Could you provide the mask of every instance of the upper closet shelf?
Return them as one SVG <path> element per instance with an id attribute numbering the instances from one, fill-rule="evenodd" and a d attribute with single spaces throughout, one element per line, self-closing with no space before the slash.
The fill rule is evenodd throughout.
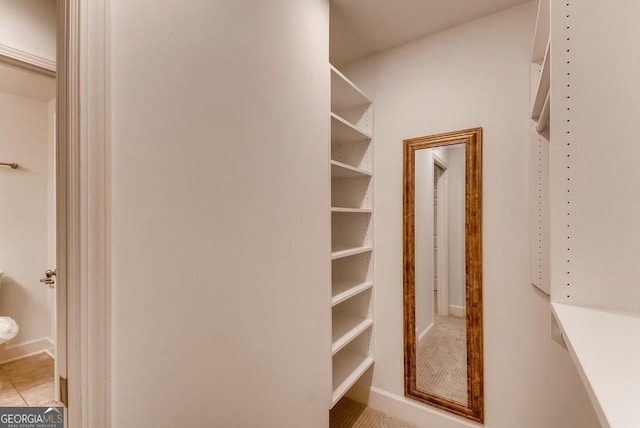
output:
<path id="1" fill-rule="evenodd" d="M 370 172 L 360 169 L 351 166 L 337 161 L 331 160 L 331 174 L 332 178 L 348 178 L 369 177 L 372 175 Z"/>
<path id="2" fill-rule="evenodd" d="M 545 101 L 549 93 L 550 87 L 550 43 L 548 43 L 541 70 L 540 77 L 535 95 L 531 113 L 531 118 L 535 120 L 539 119 L 541 115 Z"/>
<path id="3" fill-rule="evenodd" d="M 640 322 L 640 314 L 625 313 L 594 309 L 565 304 L 552 303 L 553 313 L 560 327 L 571 356 L 585 385 L 593 405 L 603 427 L 640 427 L 640 417 L 638 413 L 638 397 L 640 397 Z"/>
<path id="4" fill-rule="evenodd" d="M 373 137 L 368 133 L 357 128 L 352 124 L 334 113 L 331 113 L 331 141 L 333 144 L 340 143 L 345 143 L 369 140 Z"/>
<path id="5" fill-rule="evenodd" d="M 371 101 L 364 95 L 360 89 L 355 86 L 350 80 L 334 67 L 331 64 L 331 111 L 336 112 L 343 110 L 348 110 L 359 106 L 370 105 Z"/>
<path id="6" fill-rule="evenodd" d="M 543 61 L 548 42 L 550 35 L 550 0 L 540 0 L 534 38 L 531 61 L 535 63 L 539 64 Z"/>
<path id="7" fill-rule="evenodd" d="M 335 207 L 331 207 L 331 212 L 336 213 L 359 213 L 370 214 L 372 213 L 372 209 L 362 208 L 355 208 Z"/>
<path id="8" fill-rule="evenodd" d="M 331 253 L 331 259 L 334 260 L 359 254 L 372 251 L 373 247 L 370 245 L 365 246 L 351 248 L 337 249 Z"/>

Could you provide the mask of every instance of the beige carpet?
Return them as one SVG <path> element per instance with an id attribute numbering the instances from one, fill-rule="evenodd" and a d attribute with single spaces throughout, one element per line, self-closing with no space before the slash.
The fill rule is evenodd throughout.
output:
<path id="1" fill-rule="evenodd" d="M 433 327 L 418 345 L 417 354 L 417 388 L 452 400 L 467 405 L 467 378 L 466 327 L 464 318 L 437 316 Z"/>
<path id="2" fill-rule="evenodd" d="M 330 412 L 330 428 L 417 428 L 417 426 L 409 424 L 397 419 L 391 417 L 383 413 L 369 408 L 365 405 L 344 397 L 338 402 Z"/>

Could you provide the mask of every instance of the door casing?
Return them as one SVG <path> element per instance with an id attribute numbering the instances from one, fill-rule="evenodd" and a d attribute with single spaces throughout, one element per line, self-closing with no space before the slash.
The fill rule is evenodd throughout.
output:
<path id="1" fill-rule="evenodd" d="M 57 81 L 57 237 L 58 271 L 59 287 L 57 301 L 60 311 L 67 317 L 59 317 L 58 326 L 61 356 L 66 363 L 60 370 L 61 377 L 66 375 L 68 388 L 67 426 L 71 428 L 93 427 L 105 428 L 110 426 L 109 391 L 110 378 L 109 359 L 110 348 L 109 325 L 110 321 L 109 250 L 109 197 L 108 103 L 106 77 L 108 66 L 106 25 L 109 0 L 58 0 Z"/>

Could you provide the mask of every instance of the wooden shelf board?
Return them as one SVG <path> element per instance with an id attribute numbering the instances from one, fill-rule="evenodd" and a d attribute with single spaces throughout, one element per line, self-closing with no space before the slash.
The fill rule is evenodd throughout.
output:
<path id="1" fill-rule="evenodd" d="M 372 135 L 359 129 L 348 121 L 334 113 L 331 113 L 331 140 L 332 144 L 337 144 L 354 142 L 372 140 Z"/>
<path id="2" fill-rule="evenodd" d="M 342 397 L 374 363 L 374 358 L 369 355 L 362 355 L 350 353 L 343 352 L 334 357 L 333 364 L 333 381 L 332 408 Z"/>
<path id="3" fill-rule="evenodd" d="M 332 109 L 334 111 L 338 110 L 354 108 L 354 107 L 370 105 L 372 103 L 357 86 L 342 73 L 330 64 L 331 72 L 331 87 Z"/>
<path id="4" fill-rule="evenodd" d="M 541 114 L 544 104 L 544 103 L 550 90 L 550 44 L 548 44 L 539 80 L 531 113 L 531 118 L 537 121 Z"/>
<path id="5" fill-rule="evenodd" d="M 363 213 L 370 214 L 372 213 L 372 209 L 353 208 L 341 207 L 331 207 L 331 212 L 338 213 Z"/>
<path id="6" fill-rule="evenodd" d="M 331 253 L 331 259 L 333 260 L 350 256 L 363 253 L 372 251 L 373 246 L 365 246 L 343 249 L 337 249 Z"/>
<path id="7" fill-rule="evenodd" d="M 356 168 L 338 161 L 332 160 L 331 163 L 331 174 L 332 178 L 347 178 L 368 177 L 372 176 L 371 172 Z"/>
<path id="8" fill-rule="evenodd" d="M 365 318 L 341 314 L 334 314 L 332 321 L 332 355 L 334 355 L 374 324 L 371 318 Z"/>
<path id="9" fill-rule="evenodd" d="M 553 314 L 558 322 L 571 357 L 578 370 L 603 427 L 623 427 L 640 426 L 640 415 L 637 410 L 640 393 L 640 339 L 640 314 L 624 313 L 576 306 L 566 304 L 552 303 Z"/>

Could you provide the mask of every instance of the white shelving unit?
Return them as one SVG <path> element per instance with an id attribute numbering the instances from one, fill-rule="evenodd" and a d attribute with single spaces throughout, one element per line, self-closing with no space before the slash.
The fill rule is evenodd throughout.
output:
<path id="1" fill-rule="evenodd" d="M 626 427 L 637 426 L 638 421 L 637 410 L 637 401 L 640 396 L 640 370 L 636 369 L 640 360 L 640 313 L 626 313 L 589 308 L 557 303 L 552 303 L 553 313 L 560 328 L 572 359 L 582 379 L 603 427 Z"/>
<path id="2" fill-rule="evenodd" d="M 640 13 L 640 2 L 605 2 L 595 0 L 551 2 L 551 83 L 552 105 L 551 113 L 550 178 L 551 221 L 549 226 L 551 258 L 551 297 L 555 327 L 559 329 L 603 427 L 640 427 L 640 413 L 638 409 L 640 390 L 640 293 L 637 257 L 640 250 L 639 205 L 635 197 L 640 171 L 637 160 L 640 152 L 635 136 L 640 109 L 637 99 L 640 89 L 640 57 L 627 54 L 635 51 L 640 34 L 636 19 Z M 600 174 L 609 165 L 613 165 L 612 173 Z"/>
<path id="3" fill-rule="evenodd" d="M 332 178 L 342 178 L 365 177 L 373 175 L 369 172 L 349 165 L 344 163 L 332 160 L 331 165 L 332 170 L 331 172 Z"/>
<path id="4" fill-rule="evenodd" d="M 369 289 L 373 286 L 373 282 L 368 280 L 363 281 L 343 279 L 335 279 L 332 285 L 332 293 L 331 304 L 334 306 L 363 292 Z"/>
<path id="5" fill-rule="evenodd" d="M 364 340 L 372 333 L 370 328 L 367 334 L 362 334 L 351 343 L 334 355 L 333 360 L 333 385 L 332 400 L 333 406 L 341 398 L 374 363 L 374 359 L 370 350 L 370 344 Z"/>
<path id="6" fill-rule="evenodd" d="M 532 62 L 538 64 L 542 63 L 544 57 L 546 52 L 550 34 L 550 0 L 541 0 L 539 1 L 536 25 L 534 36 L 534 40 L 532 52 Z"/>
<path id="7" fill-rule="evenodd" d="M 332 335 L 333 333 L 332 355 L 334 355 L 350 343 L 362 333 L 374 324 L 372 318 L 362 318 L 358 316 L 347 315 L 340 313 L 336 313 L 333 318 Z"/>
<path id="8" fill-rule="evenodd" d="M 331 352 L 333 376 L 332 407 L 374 363 L 372 341 L 373 322 L 373 269 L 372 264 L 373 238 L 373 170 L 372 117 L 372 103 L 350 80 L 334 67 L 330 65 L 331 81 L 331 157 L 330 161 L 331 187 L 332 246 L 330 255 L 332 266 L 331 301 L 332 313 L 332 341 Z"/>
<path id="9" fill-rule="evenodd" d="M 531 99 L 530 116 L 531 120 L 530 157 L 531 161 L 530 170 L 531 177 L 530 200 L 530 273 L 531 283 L 546 294 L 550 294 L 550 276 L 549 227 L 550 206 L 549 202 L 550 140 L 549 122 L 551 107 L 551 49 L 550 26 L 550 0 L 540 0 L 531 58 Z"/>
<path id="10" fill-rule="evenodd" d="M 550 63 L 551 65 L 550 56 L 550 41 L 547 45 L 546 52 L 542 64 L 537 86 L 534 97 L 531 114 L 531 118 L 539 122 L 542 117 L 541 114 L 546 101 L 548 101 L 550 97 Z"/>

